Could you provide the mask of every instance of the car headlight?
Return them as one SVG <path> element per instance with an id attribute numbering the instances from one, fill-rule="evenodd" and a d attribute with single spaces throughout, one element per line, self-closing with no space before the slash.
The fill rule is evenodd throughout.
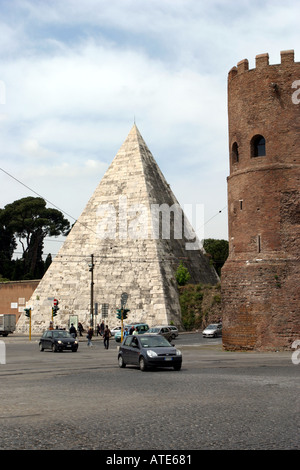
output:
<path id="1" fill-rule="evenodd" d="M 177 356 L 181 356 L 182 354 L 180 350 L 176 350 L 176 354 Z"/>
<path id="2" fill-rule="evenodd" d="M 151 350 L 147 350 L 147 355 L 151 358 L 156 357 L 157 355 L 157 353 L 155 351 Z"/>
<path id="3" fill-rule="evenodd" d="M 62 344 L 62 341 L 60 340 L 56 341 L 59 343 L 57 344 Z"/>

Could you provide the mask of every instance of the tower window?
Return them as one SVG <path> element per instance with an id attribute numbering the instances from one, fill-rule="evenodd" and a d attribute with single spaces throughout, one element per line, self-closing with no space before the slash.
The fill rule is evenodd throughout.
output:
<path id="1" fill-rule="evenodd" d="M 257 237 L 257 250 L 259 254 L 261 251 L 261 237 L 259 234 Z"/>
<path id="2" fill-rule="evenodd" d="M 253 137 L 251 141 L 251 157 L 256 157 L 265 156 L 266 154 L 266 147 L 265 138 L 261 135 L 257 135 Z"/>
<path id="3" fill-rule="evenodd" d="M 237 142 L 234 142 L 232 146 L 232 150 L 231 155 L 232 159 L 232 163 L 238 163 L 239 161 L 239 157 L 238 146 Z"/>

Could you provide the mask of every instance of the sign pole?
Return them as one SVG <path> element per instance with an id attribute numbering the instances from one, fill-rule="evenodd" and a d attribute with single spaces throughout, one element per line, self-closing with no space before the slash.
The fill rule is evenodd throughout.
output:
<path id="1" fill-rule="evenodd" d="M 31 309 L 28 311 L 30 311 L 29 322 L 29 339 L 31 342 Z"/>

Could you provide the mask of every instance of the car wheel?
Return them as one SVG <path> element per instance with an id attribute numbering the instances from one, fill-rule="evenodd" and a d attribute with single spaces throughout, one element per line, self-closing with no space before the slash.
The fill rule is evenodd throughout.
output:
<path id="1" fill-rule="evenodd" d="M 52 352 L 57 352 L 57 349 L 55 344 L 52 344 Z"/>
<path id="2" fill-rule="evenodd" d="M 181 369 L 181 364 L 177 365 L 175 365 L 174 368 L 175 371 L 180 371 Z"/>
<path id="3" fill-rule="evenodd" d="M 41 352 L 45 350 L 44 349 L 41 342 L 40 344 L 39 342 L 39 349 Z"/>
<path id="4" fill-rule="evenodd" d="M 126 365 L 122 356 L 120 355 L 119 354 L 118 360 L 118 364 L 120 368 L 124 368 Z"/>
<path id="5" fill-rule="evenodd" d="M 145 361 L 145 360 L 142 356 L 139 361 L 139 366 L 141 371 L 146 371 L 147 367 Z"/>
<path id="6" fill-rule="evenodd" d="M 77 352 L 77 349 L 79 348 L 72 348 L 72 352 Z"/>

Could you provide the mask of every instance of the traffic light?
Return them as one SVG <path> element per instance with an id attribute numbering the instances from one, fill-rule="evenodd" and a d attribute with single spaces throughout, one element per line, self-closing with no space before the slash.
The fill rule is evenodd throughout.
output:
<path id="1" fill-rule="evenodd" d="M 57 312 L 59 309 L 58 305 L 59 303 L 57 299 L 54 299 L 53 304 L 55 305 L 52 308 L 52 315 L 53 317 L 57 315 Z"/>
<path id="2" fill-rule="evenodd" d="M 122 318 L 122 309 L 117 309 L 117 317 L 120 321 Z"/>
<path id="3" fill-rule="evenodd" d="M 128 312 L 130 312 L 130 310 L 128 309 L 123 309 L 123 319 L 126 319 L 127 317 Z"/>
<path id="4" fill-rule="evenodd" d="M 31 317 L 31 308 L 27 308 L 23 309 L 25 310 L 25 316 L 29 318 Z"/>

